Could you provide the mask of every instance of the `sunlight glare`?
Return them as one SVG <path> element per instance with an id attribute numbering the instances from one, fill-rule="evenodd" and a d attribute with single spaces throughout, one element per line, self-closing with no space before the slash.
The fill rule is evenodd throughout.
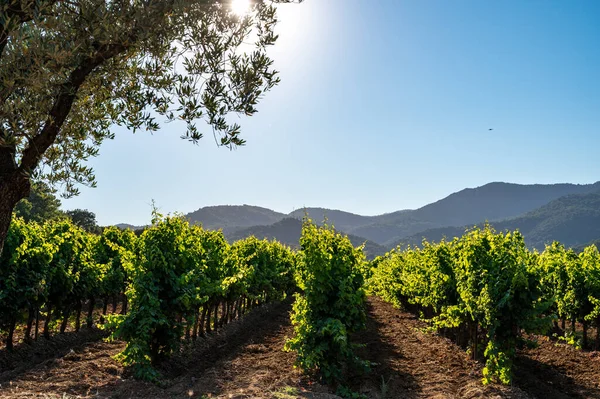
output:
<path id="1" fill-rule="evenodd" d="M 248 12 L 250 4 L 250 0 L 231 0 L 231 9 L 233 13 L 239 16 L 243 16 L 244 15 Z"/>

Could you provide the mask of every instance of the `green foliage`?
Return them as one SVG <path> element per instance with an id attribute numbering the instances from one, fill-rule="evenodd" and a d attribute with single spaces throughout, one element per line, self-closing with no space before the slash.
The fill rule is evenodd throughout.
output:
<path id="1" fill-rule="evenodd" d="M 546 298 L 552 302 L 552 310 L 556 318 L 560 318 L 583 323 L 595 322 L 600 327 L 600 255 L 595 245 L 587 246 L 579 255 L 570 249 L 566 249 L 562 244 L 555 242 L 545 248 L 545 250 L 538 258 L 535 270 L 541 282 Z M 570 332 L 564 337 L 563 341 L 579 346 L 586 343 L 578 341 L 574 332 Z"/>
<path id="2" fill-rule="evenodd" d="M 538 257 L 527 250 L 523 238 L 518 232 L 501 234 L 488 227 L 468 231 L 464 236 L 449 243 L 443 241 L 438 244 L 423 243 L 422 248 L 409 248 L 404 251 L 395 250 L 373 262 L 369 290 L 398 306 L 413 305 L 436 328 L 454 329 L 457 334 L 468 329 L 474 356 L 480 339 L 484 341 L 486 364 L 484 371 L 484 382 L 488 383 L 495 378 L 504 383 L 510 383 L 512 364 L 521 330 L 536 332 L 542 331 L 548 326 L 549 318 L 543 317 L 551 303 L 544 295 L 539 275 L 533 269 Z M 480 329 L 484 337 L 476 334 Z"/>
<path id="3" fill-rule="evenodd" d="M 111 320 L 117 327 L 116 336 L 127 341 L 127 346 L 120 357 L 126 365 L 134 365 L 136 376 L 144 378 L 153 377 L 151 366 L 169 355 L 177 348 L 183 329 L 179 316 L 189 316 L 193 304 L 199 300 L 196 288 L 199 284 L 204 266 L 203 248 L 187 222 L 179 217 L 168 217 L 157 221 L 155 225 L 145 231 L 139 239 L 134 266 L 129 271 L 132 281 L 131 288 L 128 292 L 132 309 L 126 317 L 118 317 Z"/>
<path id="4" fill-rule="evenodd" d="M 75 225 L 78 226 L 91 233 L 99 233 L 100 229 L 96 221 L 96 215 L 92 212 L 88 210 L 82 209 L 75 209 L 73 210 L 69 210 L 65 212 Z"/>
<path id="5" fill-rule="evenodd" d="M 73 310 L 80 314 L 84 302 L 95 297 L 120 294 L 125 291 L 126 279 L 123 262 L 131 259 L 130 250 L 135 236 L 130 232 L 122 232 L 117 229 L 107 229 L 102 236 L 93 235 L 72 224 L 69 219 L 50 220 L 43 224 L 32 222 L 26 223 L 23 219 L 15 217 L 12 221 L 7 240 L 7 244 L 0 258 L 0 328 L 11 330 L 15 324 L 25 321 L 24 316 L 28 315 L 27 321 L 30 328 L 33 316 L 37 311 L 44 311 L 50 327 L 55 326 L 58 317 L 50 318 L 57 315 L 62 318 L 62 329 Z M 7 346 L 12 346 L 12 340 L 8 336 Z M 119 245 L 127 246 L 127 250 Z"/>
<path id="6" fill-rule="evenodd" d="M 202 128 L 195 125 L 199 119 L 211 128 L 220 145 L 232 146 L 244 144 L 239 126 L 227 117 L 231 114 L 253 115 L 260 98 L 279 82 L 266 48 L 275 43 L 276 7 L 270 2 L 253 2 L 248 14 L 242 17 L 232 12 L 227 1 L 197 1 L 120 2 L 101 0 L 56 1 L 52 0 L 29 1 L 8 0 L 0 8 L 0 146 L 9 149 L 0 156 L 11 156 L 20 169 L 51 183 L 65 182 L 65 194 L 77 194 L 77 184 L 95 184 L 93 170 L 84 163 L 97 154 L 103 140 L 114 138 L 110 128 L 116 123 L 134 130 L 158 130 L 157 114 L 169 121 L 181 121 L 188 127 L 183 138 L 195 142 L 202 137 Z"/>
<path id="7" fill-rule="evenodd" d="M 94 292 L 90 292 L 90 296 L 109 295 L 115 295 L 125 291 L 129 281 L 127 270 L 132 268 L 131 263 L 133 260 L 133 253 L 137 239 L 134 233 L 130 230 L 121 230 L 114 226 L 105 228 L 99 238 L 95 247 L 95 255 L 96 261 L 100 264 L 107 264 L 108 268 L 104 277 L 102 288 Z"/>
<path id="8" fill-rule="evenodd" d="M 21 200 L 15 208 L 14 212 L 17 217 L 21 217 L 27 222 L 32 221 L 40 223 L 50 220 L 59 218 L 65 215 L 60 210 L 61 202 L 54 194 L 51 188 L 46 184 L 42 182 L 38 182 L 34 184 L 33 183 L 29 197 Z"/>
<path id="9" fill-rule="evenodd" d="M 127 295 L 132 308 L 128 314 L 109 317 L 109 328 L 114 328 L 113 338 L 120 338 L 127 342 L 126 348 L 118 357 L 125 365 L 132 366 L 137 377 L 150 380 L 158 378 L 154 366 L 179 348 L 185 328 L 195 323 L 200 306 L 214 307 L 223 302 L 242 298 L 261 302 L 281 299 L 293 286 L 294 255 L 290 250 L 278 243 L 258 240 L 252 237 L 229 246 L 221 231 L 207 231 L 197 226 L 191 226 L 181 217 L 163 217 L 155 214 L 153 225 L 145 230 L 137 242 L 132 260 L 126 263 L 125 271 L 131 282 Z"/>
<path id="10" fill-rule="evenodd" d="M 53 244 L 49 243 L 43 230 L 36 222 L 26 223 L 21 218 L 14 218 L 9 231 L 5 249 L 0 259 L 0 327 L 7 327 L 10 323 L 19 321 L 24 311 L 32 307 L 39 307 L 46 299 L 48 292 L 46 283 L 49 272 L 49 265 L 56 250 Z"/>
<path id="11" fill-rule="evenodd" d="M 349 341 L 350 334 L 363 328 L 366 319 L 365 308 L 365 293 L 363 285 L 362 265 L 365 261 L 361 248 L 355 249 L 347 238 L 328 226 L 318 227 L 308 220 L 303 224 L 296 279 L 300 292 L 296 296 L 291 317 L 292 323 L 295 327 L 295 336 L 286 343 L 286 349 L 298 352 L 296 364 L 306 371 L 317 371 L 326 382 L 339 382 L 342 378 L 343 368 L 348 365 L 357 366 L 367 366 L 354 354 L 353 346 Z"/>
<path id="12" fill-rule="evenodd" d="M 363 394 L 358 393 L 354 391 L 348 387 L 344 385 L 339 385 L 336 390 L 336 395 L 337 395 L 343 398 L 352 399 L 367 399 L 367 396 Z"/>

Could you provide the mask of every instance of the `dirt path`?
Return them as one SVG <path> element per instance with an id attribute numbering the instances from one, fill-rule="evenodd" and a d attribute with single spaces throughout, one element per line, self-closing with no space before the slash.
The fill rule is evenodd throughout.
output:
<path id="1" fill-rule="evenodd" d="M 270 398 L 281 399 L 304 398 L 338 398 L 327 388 L 316 384 L 293 368 L 294 354 L 281 351 L 286 339 L 294 333 L 289 321 L 289 302 L 258 309 L 223 330 L 186 348 L 160 369 L 165 378 L 161 386 L 132 380 L 112 357 L 123 348 L 123 344 L 98 341 L 80 344 L 72 350 L 62 350 L 47 360 L 0 373 L 0 398 L 214 398 L 240 399 L 245 398 Z M 360 351 L 361 356 L 375 363 L 370 374 L 352 376 L 353 389 L 372 398 L 437 398 L 536 398 L 540 399 L 585 398 L 600 398 L 600 361 L 596 353 L 576 351 L 563 345 L 556 347 L 553 342 L 542 341 L 539 348 L 527 350 L 519 354 L 514 387 L 493 386 L 483 387 L 480 381 L 482 365 L 469 359 L 465 352 L 446 339 L 423 331 L 425 325 L 410 314 L 402 312 L 375 298 L 369 298 L 367 330 L 355 336 L 353 340 L 366 345 Z"/>
<path id="2" fill-rule="evenodd" d="M 469 359 L 464 351 L 446 339 L 424 331 L 426 325 L 415 318 L 412 314 L 399 311 L 391 305 L 376 298 L 369 298 L 367 330 L 357 335 L 356 340 L 366 346 L 361 351 L 362 357 L 376 363 L 371 373 L 353 388 L 373 398 L 528 398 L 519 389 L 496 386 L 483 387 L 481 383 L 481 365 Z"/>
<path id="3" fill-rule="evenodd" d="M 558 345 L 544 337 L 529 337 L 538 341 L 539 347 L 520 351 L 515 362 L 515 376 L 513 386 L 508 387 L 497 385 L 484 387 L 480 384 L 482 364 L 470 360 L 466 353 L 447 339 L 421 331 L 426 325 L 415 318 L 413 314 L 402 312 L 376 298 L 370 298 L 368 329 L 357 337 L 359 341 L 367 345 L 363 350 L 363 357 L 379 364 L 367 379 L 362 380 L 358 389 L 362 389 L 369 397 L 381 397 L 382 379 L 387 383 L 388 397 L 417 398 L 518 398 L 563 399 L 571 398 L 600 399 L 600 353 L 580 351 L 563 344 Z"/>
<path id="4" fill-rule="evenodd" d="M 570 346 L 563 344 L 558 345 L 544 337 L 536 337 L 539 347 L 522 351 L 518 356 L 515 366 L 515 384 L 532 396 L 542 399 L 550 398 L 563 399 L 569 398 L 592 399 L 600 399 L 600 352 L 587 352 L 577 350 Z"/>
<path id="5" fill-rule="evenodd" d="M 298 397 L 315 398 L 328 398 L 327 388 L 312 383 L 293 368 L 294 354 L 281 351 L 285 340 L 292 332 L 289 320 L 290 303 L 282 303 L 257 309 L 208 338 L 200 340 L 163 365 L 160 370 L 165 378 L 160 386 L 131 379 L 125 374 L 122 366 L 111 358 L 125 347 L 123 343 L 90 342 L 75 347 L 69 351 L 60 351 L 57 355 L 39 363 L 31 362 L 29 369 L 20 365 L 19 370 L 5 370 L 5 378 L 0 378 L 0 398 L 186 398 L 275 398 L 282 399 Z"/>

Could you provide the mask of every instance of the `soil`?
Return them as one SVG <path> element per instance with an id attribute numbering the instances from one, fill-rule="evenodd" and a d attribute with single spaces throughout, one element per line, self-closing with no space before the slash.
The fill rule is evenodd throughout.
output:
<path id="1" fill-rule="evenodd" d="M 64 333 L 59 332 L 62 321 L 61 317 L 54 314 L 49 330 L 51 338 L 50 342 L 56 337 L 61 342 L 65 340 L 65 336 L 69 337 L 75 335 L 75 315 L 72 311 Z M 24 348 L 29 348 L 32 346 L 24 342 L 26 326 L 22 324 L 16 326 L 13 338 L 14 349 L 18 351 Z M 86 320 L 89 303 L 85 303 L 81 314 L 80 323 L 80 330 L 85 337 L 90 332 L 86 327 L 87 325 Z M 94 328 L 98 326 L 103 315 L 102 310 L 102 303 L 98 303 L 93 311 Z M 39 320 L 38 329 L 38 338 L 37 342 L 49 342 L 43 338 L 43 333 L 45 326 L 45 315 L 41 315 Z M 2 355 L 5 351 L 6 347 L 6 339 L 7 335 L 4 333 L 0 333 L 0 373 L 4 368 L 2 362 Z M 122 311 L 122 303 L 118 303 L 116 310 L 112 313 L 112 301 L 107 308 L 107 315 L 118 314 Z M 33 324 L 31 335 L 31 341 L 34 341 L 35 323 Z M 37 344 L 43 347 L 48 344 Z"/>
<path id="2" fill-rule="evenodd" d="M 18 356 L 0 351 L 0 398 L 203 398 L 337 398 L 328 387 L 320 385 L 293 368 L 295 354 L 282 351 L 284 343 L 294 332 L 289 320 L 290 303 L 286 303 L 260 307 L 219 332 L 190 344 L 159 369 L 163 377 L 159 385 L 133 380 L 122 366 L 111 358 L 125 347 L 121 342 L 106 343 L 90 332 L 83 331 L 45 351 L 40 345 L 49 345 L 52 341 L 36 343 Z M 539 347 L 520 351 L 515 366 L 515 381 L 512 387 L 481 385 L 481 363 L 471 360 L 464 351 L 445 338 L 424 331 L 425 325 L 411 314 L 400 311 L 376 298 L 369 298 L 367 330 L 353 336 L 354 341 L 366 345 L 359 350 L 361 356 L 373 363 L 371 373 L 351 376 L 351 388 L 371 398 L 541 398 L 600 398 L 600 353 L 575 350 L 539 337 Z"/>
<path id="3" fill-rule="evenodd" d="M 565 344 L 559 344 L 544 337 L 536 337 L 539 347 L 521 351 L 515 365 L 515 383 L 525 391 L 538 398 L 573 398 L 600 399 L 600 352 L 592 352 L 577 350 L 573 347 Z"/>

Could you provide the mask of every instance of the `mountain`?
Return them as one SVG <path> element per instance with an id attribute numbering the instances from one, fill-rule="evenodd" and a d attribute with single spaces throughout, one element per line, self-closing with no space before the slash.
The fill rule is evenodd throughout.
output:
<path id="1" fill-rule="evenodd" d="M 543 250 L 546 244 L 556 240 L 570 247 L 578 247 L 587 244 L 600 237 L 600 191 L 595 193 L 577 194 L 563 196 L 521 216 L 490 223 L 496 230 L 503 231 L 508 230 L 512 231 L 517 229 L 524 235 L 527 245 L 535 249 Z M 400 240 L 393 244 L 406 244 L 419 245 L 424 237 L 429 241 L 438 241 L 445 237 L 450 238 L 462 235 L 467 227 L 444 227 L 425 231 Z"/>
<path id="2" fill-rule="evenodd" d="M 125 229 L 129 229 L 133 231 L 144 228 L 142 227 L 144 226 L 137 226 L 125 223 L 119 223 L 121 224 L 116 224 L 115 227 L 125 230 Z"/>
<path id="3" fill-rule="evenodd" d="M 480 187 L 461 190 L 433 203 L 412 211 L 401 211 L 375 217 L 375 223 L 347 230 L 354 234 L 365 237 L 381 244 L 390 245 L 399 240 L 429 229 L 453 226 L 462 226 L 478 223 L 486 220 L 495 221 L 515 217 L 535 209 L 563 196 L 574 194 L 582 194 L 600 191 L 600 182 L 586 185 L 566 184 L 536 185 L 524 185 L 508 183 L 494 182 Z"/>
<path id="4" fill-rule="evenodd" d="M 282 220 L 271 225 L 255 226 L 233 232 L 226 235 L 227 239 L 232 242 L 251 236 L 254 236 L 261 239 L 265 238 L 270 240 L 275 239 L 285 244 L 295 248 L 299 248 L 299 241 L 302 227 L 302 223 L 298 218 L 283 218 Z M 387 248 L 361 237 L 351 235 L 347 235 L 354 246 L 365 244 L 365 253 L 369 260 L 377 256 L 387 253 Z"/>
<path id="5" fill-rule="evenodd" d="M 286 215 L 269 209 L 256 206 L 244 205 L 223 205 L 221 206 L 210 206 L 201 208 L 196 211 L 187 214 L 186 217 L 192 224 L 200 224 L 207 229 L 223 229 L 224 233 L 247 227 L 258 225 L 268 225 L 277 222 L 286 217 Z"/>
<path id="6" fill-rule="evenodd" d="M 320 223 L 325 218 L 339 230 L 351 235 L 364 238 L 385 247 L 390 247 L 400 241 L 420 239 L 425 232 L 436 237 L 456 231 L 462 232 L 465 226 L 473 225 L 484 221 L 497 222 L 512 218 L 520 217 L 565 196 L 587 194 L 600 191 L 600 182 L 584 185 L 571 184 L 529 185 L 495 182 L 480 187 L 463 189 L 435 202 L 413 210 L 403 210 L 375 216 L 365 216 L 343 211 L 316 207 L 296 210 L 287 215 L 263 207 L 244 205 L 210 206 L 199 209 L 186 215 L 190 223 L 201 224 L 208 229 L 222 229 L 228 235 L 249 228 L 260 232 L 259 226 L 270 226 L 287 218 L 302 219 L 306 212 L 313 221 Z M 545 235 L 537 229 L 532 234 L 540 236 L 539 240 L 543 240 Z M 597 239 L 600 235 L 589 239 Z"/>
<path id="7" fill-rule="evenodd" d="M 347 231 L 355 228 L 373 223 L 376 217 L 370 216 L 364 216 L 338 210 L 334 210 L 323 208 L 302 208 L 292 212 L 287 216 L 302 220 L 305 214 L 314 222 L 320 224 L 326 219 L 327 219 L 328 224 L 335 226 L 334 227 L 343 231 Z"/>

